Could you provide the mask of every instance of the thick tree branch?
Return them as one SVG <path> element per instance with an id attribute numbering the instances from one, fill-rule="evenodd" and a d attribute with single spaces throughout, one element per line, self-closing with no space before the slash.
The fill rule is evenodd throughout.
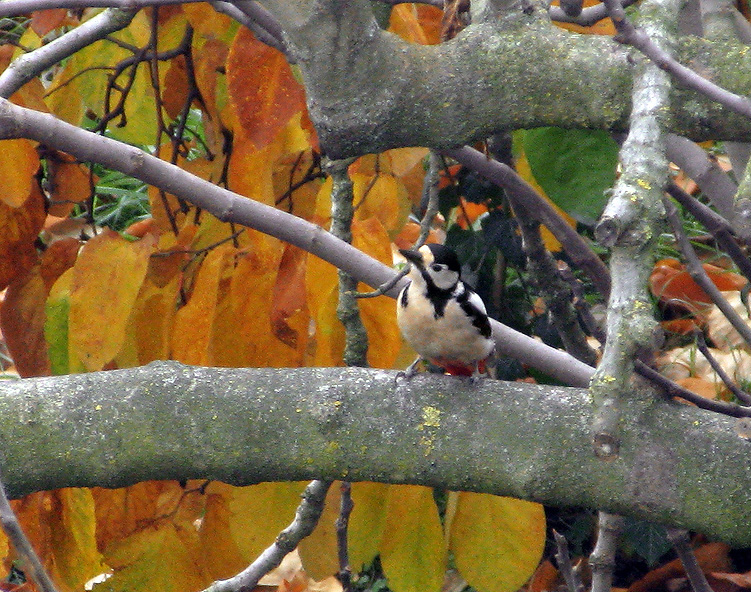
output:
<path id="1" fill-rule="evenodd" d="M 621 419 L 621 455 L 607 464 L 592 456 L 590 444 L 592 408 L 585 390 L 486 380 L 479 386 L 455 377 L 420 374 L 408 382 L 395 380 L 396 372 L 351 368 L 251 369 L 197 368 L 162 362 L 132 369 L 0 383 L 0 437 L 4 445 L 3 474 L 9 494 L 15 498 L 34 491 L 73 486 L 120 487 L 144 480 L 210 478 L 237 485 L 279 480 L 341 479 L 417 484 L 514 496 L 553 505 L 597 508 L 699 531 L 737 545 L 751 546 L 751 479 L 747 464 L 750 443 L 735 431 L 734 419 L 663 400 L 638 390 L 625 403 Z"/>
<path id="2" fill-rule="evenodd" d="M 310 112 L 324 149 L 332 159 L 396 147 L 420 145 L 446 149 L 487 137 L 499 131 L 548 125 L 626 131 L 631 104 L 630 89 L 632 83 L 634 51 L 604 37 L 571 35 L 551 25 L 544 14 L 513 14 L 513 24 L 497 18 L 471 24 L 452 40 L 435 46 L 412 45 L 377 27 L 365 0 L 344 3 L 271 0 L 261 1 L 277 19 L 284 30 L 304 78 Z M 751 121 L 690 90 L 675 88 L 671 98 L 671 131 L 696 139 L 717 138 L 741 140 L 751 138 Z M 750 85 L 751 58 L 742 46 L 685 37 L 678 44 L 676 52 L 681 61 L 700 68 L 722 86 L 744 94 Z M 588 92 L 582 92 L 581 80 L 587 80 Z"/>

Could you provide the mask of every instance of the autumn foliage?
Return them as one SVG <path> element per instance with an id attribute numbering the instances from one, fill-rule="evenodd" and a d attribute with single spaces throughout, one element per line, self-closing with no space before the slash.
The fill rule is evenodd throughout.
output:
<path id="1" fill-rule="evenodd" d="M 99 180 L 87 164 L 23 139 L 4 142 L 0 169 L 4 182 L 0 205 L 0 287 L 6 288 L 0 319 L 3 335 L 18 375 L 25 377 L 126 368 L 166 359 L 208 366 L 340 366 L 345 335 L 336 315 L 338 276 L 332 265 L 260 233 L 226 223 L 153 187 L 148 189 L 151 217 L 120 231 L 93 227 L 84 218 L 68 219 L 80 204 L 92 205 Z M 156 148 L 156 153 L 200 177 L 323 226 L 329 226 L 331 181 L 323 178 L 315 133 L 307 116 L 304 91 L 284 57 L 205 3 L 140 11 L 127 29 L 82 49 L 56 69 L 46 88 L 37 78 L 25 86 L 12 100 L 127 142 Z M 14 502 L 17 513 L 60 591 L 75 591 L 95 577 L 94 590 L 199 590 L 246 567 L 291 520 L 304 484 L 270 483 L 237 489 L 217 482 L 144 482 L 121 490 L 81 489 L 40 492 Z M 463 576 L 482 590 L 516 590 L 531 573 L 539 560 L 545 535 L 544 513 L 537 504 L 477 494 L 451 493 L 443 520 L 429 488 L 359 483 L 352 488 L 356 507 L 350 526 L 350 558 L 355 571 L 372 563 L 377 554 L 393 590 L 439 590 L 450 552 Z M 425 149 L 403 149 L 361 159 L 351 166 L 356 212 L 352 228 L 354 246 L 387 264 L 392 264 L 392 242 L 415 233 L 406 221 L 423 182 Z M 393 301 L 380 298 L 361 301 L 361 315 L 371 341 L 367 361 L 374 367 L 391 368 L 409 357 L 397 330 Z M 308 576 L 323 581 L 338 570 L 333 527 L 339 489 L 334 485 L 322 523 L 298 551 Z M 399 6 L 393 11 L 392 28 L 416 43 L 436 42 L 441 13 L 431 8 Z M 36 12 L 20 43 L 35 49 L 49 32 L 81 22 L 63 10 Z M 154 38 L 159 59 L 133 59 L 133 48 L 148 47 Z M 9 570 L 15 553 L 0 536 L 0 556 Z M 4 66 L 21 51 L 4 45 Z M 489 565 L 507 566 L 495 574 Z"/>

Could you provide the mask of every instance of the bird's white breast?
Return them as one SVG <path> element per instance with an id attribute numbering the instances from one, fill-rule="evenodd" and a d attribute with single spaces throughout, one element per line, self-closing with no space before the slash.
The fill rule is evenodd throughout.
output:
<path id="1" fill-rule="evenodd" d="M 452 360 L 470 365 L 489 356 L 493 348 L 493 340 L 482 336 L 458 303 L 452 299 L 448 301 L 443 316 L 436 318 L 433 305 L 425 296 L 422 290 L 413 281 L 407 288 L 408 306 L 406 310 L 401 304 L 401 294 L 398 301 L 397 312 L 398 323 L 404 337 L 421 357 L 432 359 L 441 359 Z M 475 296 L 482 306 L 480 310 L 484 310 L 481 300 Z"/>

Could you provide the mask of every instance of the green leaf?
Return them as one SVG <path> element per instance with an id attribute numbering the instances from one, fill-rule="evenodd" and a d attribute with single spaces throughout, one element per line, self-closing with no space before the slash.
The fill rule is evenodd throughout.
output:
<path id="1" fill-rule="evenodd" d="M 390 487 L 386 520 L 380 547 L 382 567 L 388 581 L 389 588 L 397 592 L 437 592 L 441 589 L 447 560 L 446 548 L 440 520 L 431 489 L 426 487 L 404 485 Z"/>
<path id="2" fill-rule="evenodd" d="M 53 375 L 63 375 L 69 373 L 68 323 L 70 303 L 70 293 L 73 274 L 72 270 L 67 270 L 54 284 L 48 297 L 45 308 L 46 318 L 44 329 Z"/>
<path id="3" fill-rule="evenodd" d="M 560 128 L 549 127 L 523 131 L 519 134 L 534 178 L 553 202 L 580 222 L 592 225 L 600 215 L 607 201 L 605 193 L 614 183 L 619 148 L 607 132 L 588 130 L 568 130 Z"/>

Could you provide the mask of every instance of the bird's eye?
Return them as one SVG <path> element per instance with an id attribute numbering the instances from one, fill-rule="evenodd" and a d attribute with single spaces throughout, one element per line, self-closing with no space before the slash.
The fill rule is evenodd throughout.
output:
<path id="1" fill-rule="evenodd" d="M 444 266 L 440 264 L 435 264 L 431 266 L 432 270 L 437 273 L 443 270 L 444 268 Z"/>

